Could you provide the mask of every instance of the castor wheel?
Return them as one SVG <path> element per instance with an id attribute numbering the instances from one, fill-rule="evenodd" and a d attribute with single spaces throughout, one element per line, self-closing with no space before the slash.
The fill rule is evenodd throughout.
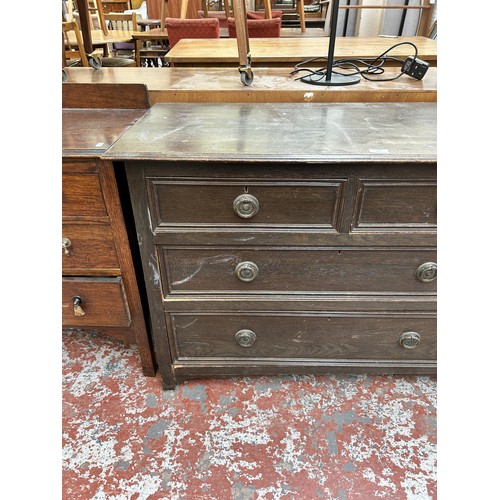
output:
<path id="1" fill-rule="evenodd" d="M 253 82 L 254 75 L 253 75 L 252 71 L 246 72 L 247 71 L 243 71 L 241 72 L 240 73 L 240 79 L 243 85 L 248 86 Z"/>
<path id="2" fill-rule="evenodd" d="M 99 70 L 102 66 L 102 59 L 100 56 L 96 55 L 89 55 L 88 58 L 89 63 L 92 68 L 97 70 L 98 68 Z"/>

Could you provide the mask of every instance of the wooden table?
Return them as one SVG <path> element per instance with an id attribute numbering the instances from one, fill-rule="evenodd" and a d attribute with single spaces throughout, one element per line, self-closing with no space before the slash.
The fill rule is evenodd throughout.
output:
<path id="1" fill-rule="evenodd" d="M 320 57 L 327 57 L 329 37 L 296 37 L 294 38 L 254 38 L 250 40 L 250 51 L 253 66 L 289 65 Z M 167 54 L 166 59 L 170 64 L 177 66 L 207 66 L 238 65 L 238 51 L 236 39 L 224 39 L 184 39 L 179 41 L 171 51 Z M 428 62 L 433 66 L 437 65 L 437 41 L 423 37 L 402 37 L 392 38 L 370 37 L 339 37 L 336 42 L 335 53 L 335 58 L 375 58 L 394 45 L 403 42 L 410 42 L 416 45 L 418 49 L 418 57 Z M 414 54 L 412 46 L 404 45 L 391 50 L 391 55 L 403 59 Z M 322 60 L 316 64 L 324 65 L 326 61 Z"/>
<path id="2" fill-rule="evenodd" d="M 141 66 L 140 56 L 140 52 L 144 43 L 150 41 L 160 41 L 165 46 L 165 50 L 160 52 L 162 57 L 166 54 L 167 49 L 168 35 L 167 30 L 160 27 L 152 27 L 144 31 L 134 33 L 133 38 L 135 45 L 136 66 Z M 326 37 L 328 36 L 324 30 L 320 28 L 311 28 L 304 32 L 303 33 L 300 28 L 281 27 L 281 38 L 309 38 Z M 220 38 L 229 38 L 228 28 L 224 27 L 220 29 Z M 149 25 L 151 26 L 156 26 L 161 22 L 157 20 Z M 249 43 L 252 47 L 252 42 Z M 143 22 L 147 23 L 147 20 Z"/>
<path id="3" fill-rule="evenodd" d="M 131 42 L 134 35 L 141 32 L 122 30 L 109 30 L 107 35 L 101 30 L 91 30 L 91 36 L 92 44 L 94 48 L 102 46 L 111 43 Z M 69 41 L 72 45 L 76 45 L 76 40 L 75 36 L 73 32 L 69 32 Z"/>
<path id="4" fill-rule="evenodd" d="M 115 84 L 120 83 L 143 83 L 147 85 L 151 104 L 166 102 L 344 102 L 436 102 L 437 94 L 437 68 L 430 68 L 422 81 L 418 81 L 405 75 L 394 81 L 382 82 L 370 82 L 362 79 L 358 85 L 334 88 L 316 87 L 294 80 L 290 73 L 294 66 L 287 67 L 257 68 L 254 72 L 254 81 L 250 87 L 246 87 L 241 84 L 237 68 L 191 68 L 187 67 L 143 68 L 130 67 L 124 68 L 103 68 L 96 70 L 89 68 L 66 68 L 69 83 Z M 399 68 L 387 68 L 385 77 L 400 74 Z"/>

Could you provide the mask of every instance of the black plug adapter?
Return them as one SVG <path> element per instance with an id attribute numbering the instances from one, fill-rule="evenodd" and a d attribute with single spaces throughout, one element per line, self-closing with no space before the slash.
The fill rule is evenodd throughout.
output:
<path id="1" fill-rule="evenodd" d="M 423 79 L 430 65 L 426 62 L 415 57 L 408 57 L 405 62 L 401 70 L 404 73 L 418 80 Z"/>

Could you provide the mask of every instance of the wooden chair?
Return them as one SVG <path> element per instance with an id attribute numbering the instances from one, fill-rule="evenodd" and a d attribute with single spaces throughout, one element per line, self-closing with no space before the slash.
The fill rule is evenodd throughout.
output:
<path id="1" fill-rule="evenodd" d="M 88 0 L 88 10 L 91 17 L 93 13 L 97 15 L 100 27 L 104 34 L 108 34 L 107 26 L 105 20 L 104 15 L 104 11 L 102 3 L 102 0 Z"/>
<path id="2" fill-rule="evenodd" d="M 107 25 L 108 31 L 116 30 L 135 31 L 139 30 L 137 21 L 138 17 L 135 12 L 129 13 L 121 13 L 113 12 L 104 14 L 104 19 Z M 111 44 L 115 56 L 124 56 L 134 58 L 135 46 L 135 42 L 119 42 Z"/>
<path id="3" fill-rule="evenodd" d="M 280 37 L 281 21 L 281 17 L 277 17 L 270 19 L 247 19 L 248 33 L 249 38 L 265 38 Z M 228 28 L 229 38 L 236 38 L 236 30 L 235 19 L 230 17 L 228 20 Z"/>
<path id="4" fill-rule="evenodd" d="M 86 67 L 90 66 L 85 51 L 82 36 L 77 23 L 75 20 L 62 23 L 63 57 L 63 67 L 73 66 L 77 66 L 81 65 Z M 73 32 L 76 40 L 76 49 L 71 45 L 69 37 L 69 32 Z"/>
<path id="5" fill-rule="evenodd" d="M 192 38 L 219 38 L 220 32 L 219 20 L 216 18 L 198 19 L 188 19 L 166 18 L 165 23 L 168 36 L 170 49 L 173 48 L 180 39 Z"/>

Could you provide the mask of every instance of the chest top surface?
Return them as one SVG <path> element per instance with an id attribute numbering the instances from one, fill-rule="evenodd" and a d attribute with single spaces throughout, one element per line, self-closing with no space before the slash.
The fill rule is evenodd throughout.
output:
<path id="1" fill-rule="evenodd" d="M 222 161 L 321 162 L 436 162 L 436 103 L 306 103 L 302 104 L 272 103 L 255 104 L 249 103 L 205 104 L 163 103 L 155 105 L 115 143 L 109 149 L 103 157 L 118 160 Z"/>
<path id="2" fill-rule="evenodd" d="M 123 132 L 140 118 L 144 114 L 144 109 L 62 109 L 62 145 L 63 155 L 92 156 L 99 156 L 114 142 L 118 139 Z"/>

